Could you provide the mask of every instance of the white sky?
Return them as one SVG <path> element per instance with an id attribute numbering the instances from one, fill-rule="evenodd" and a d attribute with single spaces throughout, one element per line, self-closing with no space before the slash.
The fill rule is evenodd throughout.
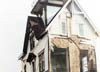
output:
<path id="1" fill-rule="evenodd" d="M 0 58 L 1 56 L 0 61 L 0 72 L 20 72 L 21 68 L 20 61 L 18 61 L 18 58 L 20 54 L 22 51 L 24 39 L 24 37 L 26 26 L 27 17 L 31 10 L 32 6 L 32 4 L 34 0 L 0 0 Z M 87 13 L 88 15 L 92 20 L 98 28 L 100 30 L 99 20 L 100 18 L 100 8 L 99 10 L 100 5 L 100 1 L 98 0 L 79 0 L 80 3 L 83 8 Z M 97 57 L 99 68 L 100 69 L 100 61 L 99 53 L 100 49 L 98 48 L 96 49 L 97 53 Z M 100 45 L 99 42 L 97 46 L 99 46 Z M 98 72 L 100 72 L 100 70 L 99 70 Z"/>

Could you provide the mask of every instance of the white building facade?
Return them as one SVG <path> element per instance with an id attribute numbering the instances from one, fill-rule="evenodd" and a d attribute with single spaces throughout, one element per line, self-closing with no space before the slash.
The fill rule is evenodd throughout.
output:
<path id="1" fill-rule="evenodd" d="M 39 0 L 34 7 L 31 12 L 32 14 L 36 15 L 35 17 L 29 16 L 28 18 L 24 44 L 23 53 L 20 59 L 22 62 L 22 72 L 97 72 L 96 65 L 96 64 L 95 45 L 97 37 L 99 36 L 98 30 L 96 29 L 94 25 L 76 0 L 62 0 L 64 1 L 58 0 L 47 0 L 49 1 L 43 0 Z M 53 8 L 54 8 L 54 12 L 49 10 Z"/>

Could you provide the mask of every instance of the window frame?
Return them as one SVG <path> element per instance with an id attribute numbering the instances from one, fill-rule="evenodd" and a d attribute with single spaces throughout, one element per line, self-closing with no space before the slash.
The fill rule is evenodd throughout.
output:
<path id="1" fill-rule="evenodd" d="M 66 24 L 63 20 L 61 23 L 62 28 L 61 32 L 62 34 L 66 34 L 66 30 L 65 26 L 66 28 Z"/>
<path id="2" fill-rule="evenodd" d="M 70 66 L 69 53 L 69 48 L 60 48 L 56 47 L 56 48 L 61 49 L 65 49 L 65 55 L 66 59 L 65 57 L 66 61 L 66 71 L 70 72 L 68 71 L 70 71 Z M 51 60 L 52 62 L 51 58 L 52 60 L 51 55 L 52 51 L 50 51 L 50 60 L 51 64 L 50 62 L 51 67 L 51 71 L 53 72 L 52 69 L 52 64 Z"/>
<path id="3" fill-rule="evenodd" d="M 61 31 L 60 30 L 61 33 L 59 34 L 64 35 L 68 35 L 68 30 L 67 23 L 67 19 L 59 19 L 61 20 L 60 23 L 61 29 L 60 27 Z M 64 27 L 64 28 L 63 29 L 63 27 Z"/>

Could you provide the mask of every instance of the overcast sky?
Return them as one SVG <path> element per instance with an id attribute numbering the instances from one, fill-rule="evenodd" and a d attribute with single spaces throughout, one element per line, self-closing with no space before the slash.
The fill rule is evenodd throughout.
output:
<path id="1" fill-rule="evenodd" d="M 24 40 L 24 36 L 26 27 L 27 16 L 29 15 L 31 8 L 32 10 L 32 5 L 33 1 L 35 4 L 35 0 L 0 0 L 0 58 L 1 56 L 0 61 L 0 72 L 20 72 L 21 68 L 20 61 L 18 61 L 18 56 L 19 58 L 20 53 L 22 53 L 23 44 Z M 100 31 L 100 24 L 99 26 L 100 20 L 99 21 L 100 17 L 100 1 L 98 0 L 79 0 L 80 3 L 83 8 L 87 13 L 90 18 L 91 18 L 94 23 L 98 28 Z M 97 53 L 98 65 L 100 65 L 100 64 L 99 60 L 100 62 L 99 51 L 100 51 L 98 47 L 97 49 Z M 97 46 L 99 46 L 98 44 Z M 98 72 L 100 72 L 99 70 Z"/>

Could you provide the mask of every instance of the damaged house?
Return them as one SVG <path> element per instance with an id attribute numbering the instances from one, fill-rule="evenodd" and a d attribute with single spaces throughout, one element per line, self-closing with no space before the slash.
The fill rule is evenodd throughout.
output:
<path id="1" fill-rule="evenodd" d="M 24 41 L 23 52 L 19 59 L 21 60 L 22 64 L 22 72 L 97 72 L 96 66 L 96 62 L 95 47 L 96 40 L 99 35 L 97 28 L 94 25 L 81 7 L 77 0 L 38 0 L 31 12 L 34 16 L 28 16 L 26 30 L 25 37 Z"/>

